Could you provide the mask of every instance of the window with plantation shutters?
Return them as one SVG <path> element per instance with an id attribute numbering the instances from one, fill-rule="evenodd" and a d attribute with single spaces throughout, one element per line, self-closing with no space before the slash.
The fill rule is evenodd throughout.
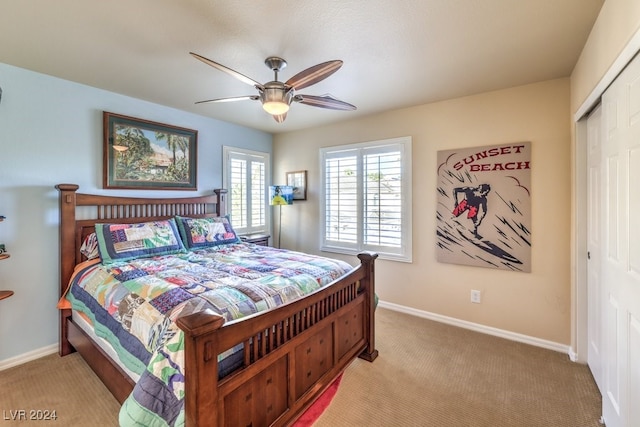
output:
<path id="1" fill-rule="evenodd" d="M 383 258 L 411 262 L 411 138 L 406 137 L 388 140 L 325 148 L 321 149 L 321 165 L 323 188 L 323 196 L 321 201 L 322 235 L 322 250 L 341 253 L 354 253 L 364 250 L 376 251 Z"/>
<path id="2" fill-rule="evenodd" d="M 225 172 L 223 181 L 223 185 L 228 191 L 227 199 L 228 213 L 230 214 L 233 227 L 238 233 L 245 234 L 264 232 L 268 232 L 268 226 L 269 222 L 266 195 L 269 159 L 269 154 L 230 147 L 223 147 L 223 168 Z"/>

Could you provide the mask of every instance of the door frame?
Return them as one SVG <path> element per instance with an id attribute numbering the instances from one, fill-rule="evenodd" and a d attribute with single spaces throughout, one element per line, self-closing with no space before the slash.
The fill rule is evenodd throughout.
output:
<path id="1" fill-rule="evenodd" d="M 571 273 L 572 294 L 571 341 L 570 355 L 571 360 L 586 363 L 588 346 L 587 291 L 587 193 L 587 127 L 586 118 L 593 108 L 598 104 L 603 93 L 622 71 L 640 51 L 640 28 L 632 37 L 601 79 L 578 109 L 573 116 L 575 139 L 573 146 L 573 164 L 572 191 L 573 195 L 572 212 L 573 217 L 572 232 L 571 258 L 573 266 Z"/>

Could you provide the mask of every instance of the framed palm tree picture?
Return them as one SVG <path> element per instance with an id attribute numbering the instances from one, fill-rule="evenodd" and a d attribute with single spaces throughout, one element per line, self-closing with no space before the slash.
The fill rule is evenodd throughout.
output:
<path id="1" fill-rule="evenodd" d="M 112 189 L 193 190 L 197 190 L 197 131 L 193 130 L 106 112 L 103 112 L 103 188 Z"/>

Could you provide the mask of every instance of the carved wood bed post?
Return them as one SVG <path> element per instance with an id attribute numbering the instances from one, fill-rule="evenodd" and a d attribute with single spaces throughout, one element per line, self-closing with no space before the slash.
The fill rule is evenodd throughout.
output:
<path id="1" fill-rule="evenodd" d="M 359 357 L 370 362 L 376 359 L 378 355 L 378 351 L 375 347 L 375 310 L 376 306 L 375 299 L 375 291 L 374 287 L 375 279 L 374 262 L 379 254 L 372 252 L 362 252 L 357 255 L 366 271 L 365 278 L 360 281 L 362 287 L 366 290 L 368 297 L 365 303 L 365 314 L 366 318 L 365 323 L 365 336 L 368 344 L 366 349 L 361 353 Z"/>
<path id="2" fill-rule="evenodd" d="M 59 234 L 60 238 L 59 257 L 61 258 L 60 271 L 60 283 L 59 296 L 63 295 L 74 270 L 75 264 L 75 226 L 76 192 L 80 186 L 73 184 L 59 184 L 54 187 L 59 190 L 59 201 L 60 217 Z M 67 324 L 66 319 L 71 316 L 71 309 L 60 310 L 59 327 L 60 338 L 59 339 L 59 355 L 63 356 L 75 351 L 67 339 Z"/>
<path id="3" fill-rule="evenodd" d="M 215 189 L 214 192 L 218 197 L 218 202 L 216 206 L 216 214 L 219 216 L 225 216 L 227 212 L 226 201 L 227 190 L 225 189 Z"/>
<path id="4" fill-rule="evenodd" d="M 185 332 L 185 366 L 189 366 L 189 371 L 185 373 L 185 402 L 186 426 L 192 426 L 205 427 L 218 425 L 217 405 L 218 401 L 218 364 L 217 358 L 219 351 L 210 334 L 222 327 L 225 322 L 224 318 L 214 313 L 210 309 L 205 311 L 178 318 L 175 323 Z"/>

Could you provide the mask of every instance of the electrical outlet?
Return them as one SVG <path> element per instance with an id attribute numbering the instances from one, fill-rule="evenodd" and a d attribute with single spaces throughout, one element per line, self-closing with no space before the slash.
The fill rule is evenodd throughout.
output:
<path id="1" fill-rule="evenodd" d="M 471 302 L 474 303 L 481 303 L 481 291 L 477 290 L 471 290 Z"/>

